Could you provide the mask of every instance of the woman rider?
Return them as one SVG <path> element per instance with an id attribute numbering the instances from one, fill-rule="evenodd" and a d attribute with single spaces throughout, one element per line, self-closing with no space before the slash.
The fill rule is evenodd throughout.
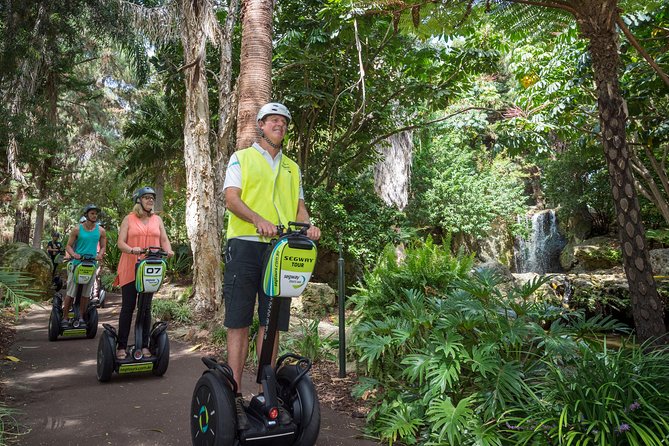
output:
<path id="1" fill-rule="evenodd" d="M 122 304 L 119 319 L 118 342 L 116 355 L 118 359 L 125 359 L 127 355 L 127 345 L 133 313 L 138 299 L 138 295 L 135 285 L 135 266 L 145 249 L 151 247 L 158 247 L 167 252 L 169 258 L 174 255 L 161 218 L 154 213 L 154 209 L 156 194 L 154 189 L 150 187 L 141 187 L 133 195 L 134 206 L 132 212 L 125 217 L 120 226 L 117 245 L 122 253 L 118 267 L 115 285 L 120 286 L 122 295 Z M 150 332 L 152 295 L 148 295 L 144 302 L 143 335 L 144 339 L 135 341 L 135 345 L 141 346 L 144 357 L 150 357 L 151 353 L 148 347 Z"/>

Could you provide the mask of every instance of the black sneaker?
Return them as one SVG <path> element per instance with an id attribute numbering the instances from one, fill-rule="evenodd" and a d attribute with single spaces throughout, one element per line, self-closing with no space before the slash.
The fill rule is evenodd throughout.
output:
<path id="1" fill-rule="evenodd" d="M 242 396 L 237 396 L 235 399 L 236 412 L 237 416 L 237 426 L 238 430 L 247 430 L 250 426 L 244 405 L 244 400 Z"/>

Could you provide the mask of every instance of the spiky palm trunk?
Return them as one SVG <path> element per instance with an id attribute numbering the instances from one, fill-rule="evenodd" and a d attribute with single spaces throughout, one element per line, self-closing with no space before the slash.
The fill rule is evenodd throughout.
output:
<path id="1" fill-rule="evenodd" d="M 630 157 L 626 141 L 627 110 L 619 87 L 618 74 L 619 62 L 618 37 L 615 27 L 617 13 L 617 0 L 584 1 L 572 2 L 578 13 L 576 17 L 580 30 L 589 41 L 589 51 L 591 55 L 597 90 L 602 139 L 616 211 L 619 236 L 623 253 L 624 265 L 632 301 L 632 310 L 638 338 L 644 340 L 663 336 L 665 332 L 663 305 L 659 298 L 649 259 L 644 228 L 640 216 L 638 199 L 631 170 Z"/>
<path id="2" fill-rule="evenodd" d="M 259 108 L 271 98 L 272 25 L 273 9 L 273 0 L 244 0 L 243 5 L 242 38 L 239 83 L 239 103 L 237 127 L 237 149 L 242 149 L 248 147 L 255 141 L 257 134 L 256 116 Z"/>
<path id="3" fill-rule="evenodd" d="M 193 275 L 195 310 L 201 313 L 214 311 L 221 295 L 220 261 L 220 246 L 213 172 L 209 139 L 210 124 L 207 80 L 205 67 L 206 49 L 206 15 L 210 6 L 207 0 L 181 0 L 182 18 L 182 43 L 184 48 L 186 93 L 184 136 L 184 153 L 187 178 L 186 215 L 186 226 L 193 253 Z"/>

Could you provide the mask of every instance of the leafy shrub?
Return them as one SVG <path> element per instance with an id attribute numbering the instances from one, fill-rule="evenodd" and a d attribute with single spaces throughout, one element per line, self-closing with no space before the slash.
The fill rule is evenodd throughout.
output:
<path id="1" fill-rule="evenodd" d="M 156 319 L 167 321 L 175 321 L 181 323 L 187 323 L 191 321 L 192 317 L 192 311 L 187 303 L 177 301 L 169 299 L 154 299 L 152 302 L 152 316 Z"/>
<path id="2" fill-rule="evenodd" d="M 103 274 L 101 278 L 102 288 L 106 290 L 118 290 L 121 288 L 117 286 L 115 287 L 113 284 L 116 278 L 116 273 L 109 273 L 107 274 Z"/>
<path id="3" fill-rule="evenodd" d="M 535 296 L 549 278 L 537 279 L 503 293 L 497 288 L 502 278 L 487 270 L 465 274 L 468 258 L 443 258 L 449 251 L 425 244 L 408 249 L 402 262 L 388 254 L 368 276 L 355 299 L 360 301 L 353 328 L 352 345 L 366 374 L 355 390 L 356 395 L 365 396 L 374 403 L 368 418 L 370 433 L 384 441 L 429 445 L 467 445 L 568 444 L 585 444 L 586 437 L 594 444 L 660 444 L 669 433 L 669 426 L 659 414 L 666 413 L 669 381 L 669 353 L 665 350 L 644 354 L 643 349 L 624 346 L 611 351 L 601 339 L 601 333 L 626 332 L 627 327 L 610 318 L 599 315 L 588 319 L 582 311 L 568 311 L 556 302 L 543 301 Z M 426 275 L 424 269 L 415 267 L 426 258 L 438 258 L 442 267 Z"/>
<path id="4" fill-rule="evenodd" d="M 293 335 L 287 338 L 284 344 L 283 350 L 298 353 L 309 358 L 314 362 L 318 362 L 322 359 L 333 360 L 336 358 L 333 352 L 338 347 L 338 341 L 331 338 L 332 334 L 322 338 L 318 331 L 319 323 L 318 319 L 310 320 L 300 319 L 300 333 L 297 335 Z"/>
<path id="5" fill-rule="evenodd" d="M 107 241 L 104 259 L 104 262 L 107 268 L 111 271 L 117 271 L 118 265 L 120 261 L 121 252 L 117 245 L 118 239 L 118 232 L 114 230 L 106 230 Z M 110 290 L 111 288 L 105 288 Z"/>
<path id="6" fill-rule="evenodd" d="M 175 248 L 175 256 L 166 259 L 166 273 L 175 280 L 186 275 L 190 274 L 192 268 L 193 260 L 192 255 L 189 248 L 183 244 Z"/>
<path id="7" fill-rule="evenodd" d="M 225 344 L 226 344 L 227 338 L 227 329 L 223 326 L 217 326 L 212 332 L 212 340 L 215 345 L 217 345 L 221 346 Z"/>

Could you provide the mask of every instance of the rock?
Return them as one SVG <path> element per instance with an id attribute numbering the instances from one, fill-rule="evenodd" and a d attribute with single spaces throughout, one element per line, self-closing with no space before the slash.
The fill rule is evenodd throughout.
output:
<path id="1" fill-rule="evenodd" d="M 601 236 L 585 240 L 583 242 L 577 243 L 573 246 L 574 265 L 573 272 L 584 272 L 608 269 L 622 265 L 622 254 L 617 239 L 609 237 Z"/>
<path id="2" fill-rule="evenodd" d="M 329 312 L 334 309 L 336 301 L 336 293 L 328 284 L 322 283 L 310 282 L 300 297 L 292 299 L 291 309 L 293 314 L 299 317 L 300 315 L 310 317 L 319 317 Z"/>
<path id="3" fill-rule="evenodd" d="M 567 230 L 573 238 L 579 241 L 587 239 L 592 234 L 593 226 L 593 219 L 592 215 L 586 206 L 583 206 L 576 210 L 569 216 L 567 224 Z"/>
<path id="4" fill-rule="evenodd" d="M 650 260 L 652 268 L 654 275 L 659 276 L 669 277 L 669 249 L 654 249 L 649 251 Z"/>
<path id="5" fill-rule="evenodd" d="M 493 262 L 497 262 L 507 266 L 512 265 L 514 260 L 514 238 L 506 222 L 493 222 L 491 229 L 486 238 L 477 240 L 478 248 L 478 256 L 486 263 Z"/>
<path id="6" fill-rule="evenodd" d="M 559 259 L 561 268 L 565 271 L 569 271 L 576 265 L 577 261 L 574 255 L 574 241 L 569 241 L 562 251 Z"/>
<path id="7" fill-rule="evenodd" d="M 14 271 L 23 272 L 33 278 L 32 289 L 36 290 L 39 294 L 34 300 L 39 301 L 44 301 L 51 298 L 52 268 L 52 264 L 50 259 L 44 251 L 35 249 L 24 243 L 19 242 L 0 246 L 0 267 L 7 268 Z"/>

